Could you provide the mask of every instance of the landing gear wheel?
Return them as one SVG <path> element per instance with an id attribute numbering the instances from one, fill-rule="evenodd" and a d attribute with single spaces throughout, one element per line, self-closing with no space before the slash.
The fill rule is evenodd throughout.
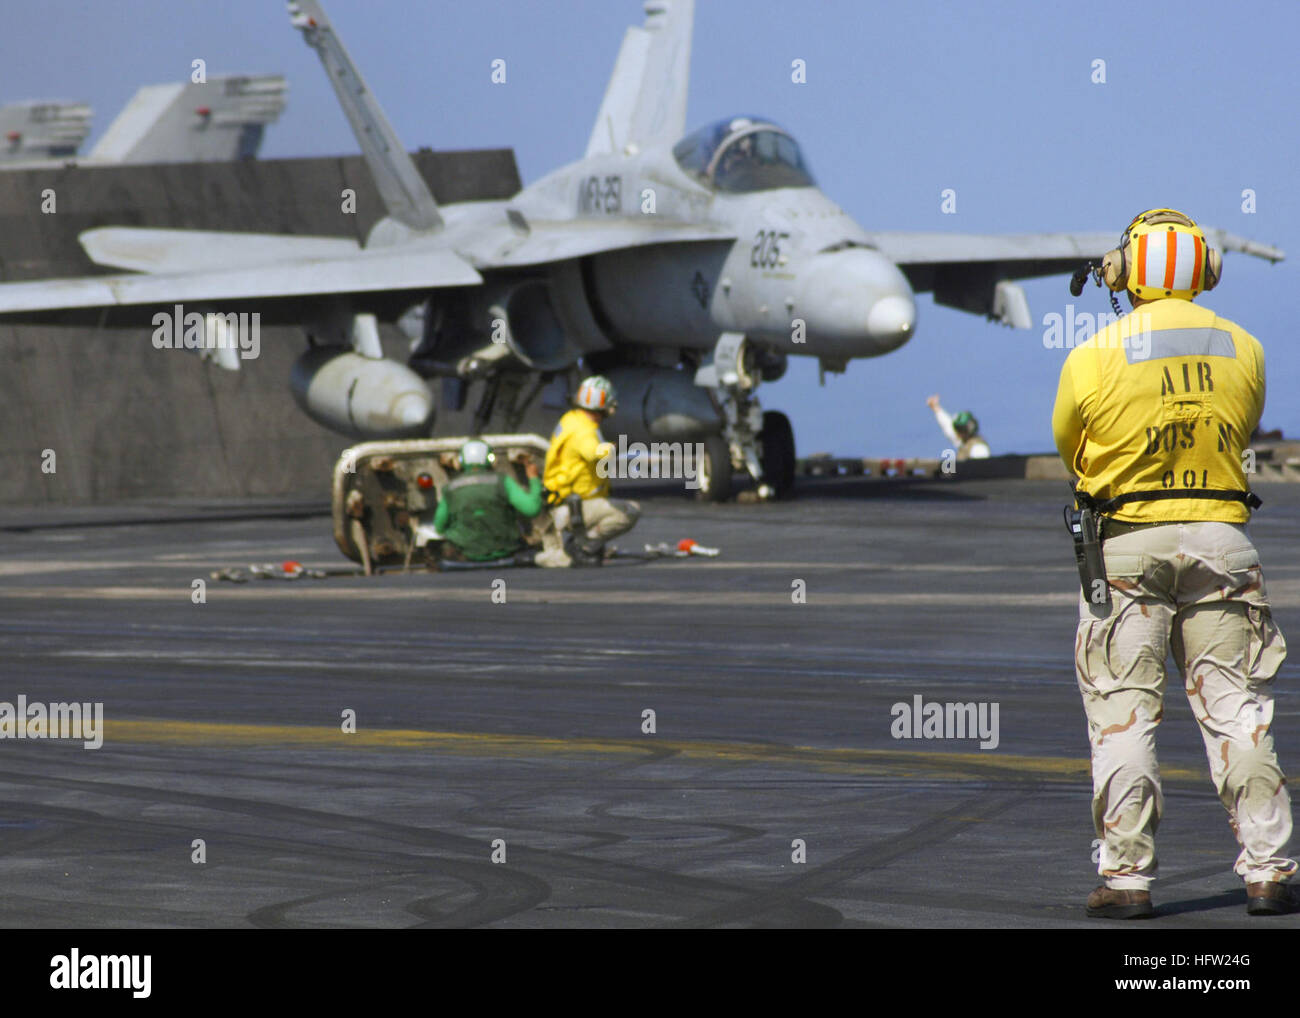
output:
<path id="1" fill-rule="evenodd" d="M 726 501 L 730 496 L 732 488 L 732 468 L 730 446 L 726 439 L 719 435 L 710 435 L 703 440 L 704 455 L 698 466 L 698 483 L 697 499 L 701 501 L 718 503 Z"/>
<path id="2" fill-rule="evenodd" d="M 795 445 L 792 427 L 786 414 L 776 411 L 765 411 L 763 415 L 762 429 L 759 436 L 760 446 L 760 459 L 764 482 L 773 488 L 776 498 L 789 497 L 793 490 L 795 473 Z"/>

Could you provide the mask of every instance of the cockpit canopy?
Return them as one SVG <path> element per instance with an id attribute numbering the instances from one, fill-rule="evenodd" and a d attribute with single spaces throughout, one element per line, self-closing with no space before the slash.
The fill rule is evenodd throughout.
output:
<path id="1" fill-rule="evenodd" d="M 673 154 L 681 168 L 711 189 L 733 193 L 746 193 L 778 188 L 816 186 L 793 137 L 781 128 L 759 117 L 733 117 L 702 127 L 674 145 Z"/>

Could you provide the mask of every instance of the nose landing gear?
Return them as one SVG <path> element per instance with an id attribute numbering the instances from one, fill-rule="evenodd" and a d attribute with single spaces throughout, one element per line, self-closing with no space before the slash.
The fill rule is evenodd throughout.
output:
<path id="1" fill-rule="evenodd" d="M 746 469 L 755 482 L 759 499 L 766 500 L 788 496 L 793 488 L 795 469 L 795 447 L 792 427 L 786 415 L 777 411 L 763 412 L 755 393 L 761 379 L 753 349 L 741 333 L 722 333 L 710 359 L 697 370 L 695 384 L 712 390 L 723 416 L 723 433 L 705 441 L 705 456 L 701 472 L 700 498 L 707 501 L 723 501 L 730 495 L 732 469 Z"/>

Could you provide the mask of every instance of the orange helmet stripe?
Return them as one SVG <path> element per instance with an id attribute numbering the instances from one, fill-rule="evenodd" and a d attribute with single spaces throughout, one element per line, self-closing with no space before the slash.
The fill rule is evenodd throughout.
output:
<path id="1" fill-rule="evenodd" d="M 1138 238 L 1136 265 L 1138 270 L 1137 275 L 1137 285 L 1142 286 L 1146 286 L 1146 263 L 1147 233 L 1142 233 Z"/>

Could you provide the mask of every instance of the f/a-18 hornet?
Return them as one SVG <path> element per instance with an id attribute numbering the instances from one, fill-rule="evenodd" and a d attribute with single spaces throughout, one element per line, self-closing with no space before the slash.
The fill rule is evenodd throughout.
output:
<path id="1" fill-rule="evenodd" d="M 427 379 L 441 377 L 444 399 L 461 409 L 474 381 L 481 381 L 476 422 L 485 425 L 504 386 L 518 415 L 551 379 L 578 367 L 610 376 L 620 396 L 616 426 L 633 442 L 703 441 L 701 485 L 705 497 L 726 497 L 733 468 L 748 470 L 764 495 L 779 494 L 793 483 L 794 438 L 786 415 L 759 409 L 758 383 L 781 377 L 789 354 L 817 357 L 828 370 L 842 370 L 850 359 L 882 356 L 910 340 L 916 328 L 915 293 L 931 291 L 938 302 L 1027 329 L 1032 323 L 1024 293 L 1012 280 L 1070 272 L 1114 246 L 1111 233 L 999 235 L 868 231 L 819 189 L 795 137 L 760 115 L 726 116 L 687 134 L 685 127 L 694 0 L 647 0 L 645 26 L 628 28 L 583 157 L 528 185 L 510 200 L 437 204 L 317 0 L 292 0 L 291 23 L 318 54 L 350 121 L 387 212 L 362 244 L 343 238 L 108 227 L 89 230 L 79 238 L 92 261 L 130 274 L 0 285 L 0 318 L 12 321 L 93 322 L 140 328 L 177 304 L 203 311 L 202 341 L 225 368 L 240 362 L 222 341 L 240 312 L 259 311 L 262 324 L 301 324 L 311 344 L 292 369 L 291 390 L 308 415 L 343 434 L 364 438 L 428 435 L 436 409 Z M 379 323 L 397 323 L 411 341 L 407 365 L 383 357 Z M 1280 259 L 1278 250 L 1211 229 L 1204 232 L 1220 248 Z"/>

